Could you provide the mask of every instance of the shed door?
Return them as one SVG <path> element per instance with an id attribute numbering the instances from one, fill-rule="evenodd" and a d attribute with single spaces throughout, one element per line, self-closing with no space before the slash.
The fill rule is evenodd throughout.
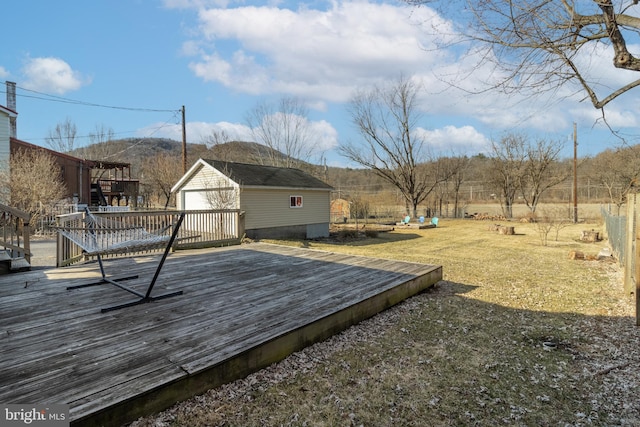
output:
<path id="1" fill-rule="evenodd" d="M 206 189 L 196 190 L 184 191 L 184 210 L 207 210 L 211 209 L 211 207 L 206 196 Z"/>

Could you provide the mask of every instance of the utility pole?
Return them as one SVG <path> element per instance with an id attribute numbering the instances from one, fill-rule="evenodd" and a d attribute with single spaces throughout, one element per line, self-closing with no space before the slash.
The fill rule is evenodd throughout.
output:
<path id="1" fill-rule="evenodd" d="M 182 116 L 182 157 L 183 171 L 183 175 L 186 174 L 187 170 L 187 156 L 186 133 L 185 110 L 185 106 L 183 105 L 181 110 Z"/>
<path id="2" fill-rule="evenodd" d="M 577 180 L 577 126 L 575 122 L 573 124 L 574 154 L 573 165 L 573 196 L 574 194 L 573 201 L 573 222 L 576 223 L 578 222 L 578 202 L 577 189 L 578 189 Z"/>

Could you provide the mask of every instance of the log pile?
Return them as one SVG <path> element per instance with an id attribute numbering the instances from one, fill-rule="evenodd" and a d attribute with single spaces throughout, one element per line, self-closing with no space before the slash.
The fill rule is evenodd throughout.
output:
<path id="1" fill-rule="evenodd" d="M 492 215 L 488 213 L 475 213 L 470 215 L 470 217 L 476 220 L 480 220 L 503 221 L 507 218 L 503 215 Z"/>
<path id="2" fill-rule="evenodd" d="M 571 250 L 569 253 L 569 259 L 574 260 L 599 261 L 615 262 L 615 259 L 608 248 L 603 248 L 597 255 L 591 254 L 586 254 L 583 252 L 575 250 Z"/>

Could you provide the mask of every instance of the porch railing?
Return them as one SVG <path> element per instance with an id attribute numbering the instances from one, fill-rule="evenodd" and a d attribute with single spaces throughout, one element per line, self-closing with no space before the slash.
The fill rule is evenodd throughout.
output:
<path id="1" fill-rule="evenodd" d="M 9 255 L 13 258 L 23 258 L 29 263 L 31 262 L 30 239 L 31 228 L 30 227 L 30 215 L 22 211 L 2 204 L 0 204 L 0 244 Z"/>
<path id="2" fill-rule="evenodd" d="M 185 218 L 173 246 L 173 250 L 211 247 L 235 244 L 239 244 L 244 234 L 244 214 L 239 210 L 199 210 L 197 211 L 185 211 Z M 164 228 L 171 222 L 171 218 L 177 213 L 173 210 L 159 211 L 96 212 L 92 214 L 137 227 L 142 227 L 151 232 L 155 232 Z M 61 267 L 91 258 L 84 255 L 80 247 L 59 233 L 57 239 L 57 247 L 56 266 Z M 57 216 L 57 225 L 63 227 L 84 227 L 84 212 Z M 163 247 L 158 249 L 114 254 L 107 257 L 124 257 L 144 253 L 162 251 Z M 170 235 L 172 231 L 170 228 L 164 232 Z"/>

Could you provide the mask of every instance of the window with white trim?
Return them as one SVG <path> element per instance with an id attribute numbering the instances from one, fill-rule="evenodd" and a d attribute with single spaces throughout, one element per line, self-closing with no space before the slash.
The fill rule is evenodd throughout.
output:
<path id="1" fill-rule="evenodd" d="M 303 197 L 301 196 L 292 195 L 291 197 L 290 195 L 290 208 L 302 208 L 303 206 Z"/>

